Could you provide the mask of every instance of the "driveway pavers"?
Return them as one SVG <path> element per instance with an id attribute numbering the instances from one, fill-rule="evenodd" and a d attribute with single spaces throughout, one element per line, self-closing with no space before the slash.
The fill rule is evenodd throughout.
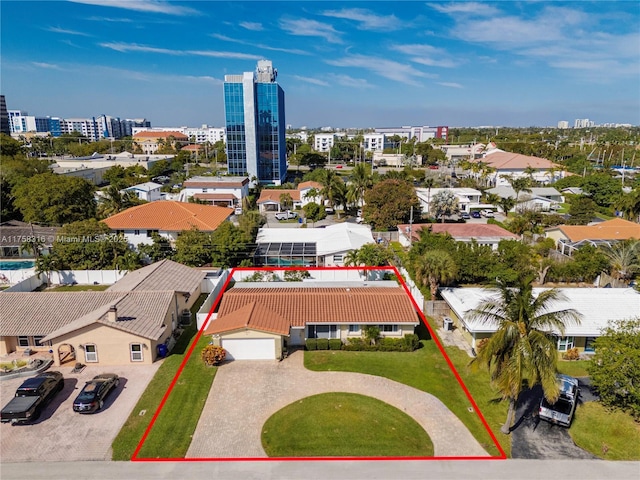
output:
<path id="1" fill-rule="evenodd" d="M 266 457 L 261 442 L 261 429 L 268 418 L 282 408 L 307 396 L 330 392 L 356 393 L 373 397 L 392 405 L 414 418 L 428 433 L 433 443 L 435 456 L 489 456 L 458 418 L 439 400 L 431 394 L 385 378 L 371 375 L 345 372 L 314 372 L 303 368 L 303 351 L 297 351 L 283 361 L 235 361 L 222 365 L 218 370 L 187 454 L 187 458 L 233 458 Z"/>
<path id="2" fill-rule="evenodd" d="M 51 370 L 62 372 L 66 382 L 63 391 L 57 394 L 34 423 L 21 425 L 0 424 L 0 449 L 2 462 L 50 462 L 96 460 L 110 460 L 112 456 L 111 444 L 158 368 L 161 362 L 151 365 L 119 366 L 88 366 L 78 374 L 71 373 L 72 367 L 52 367 Z M 72 402 L 86 382 L 100 373 L 114 373 L 120 376 L 120 385 L 109 394 L 102 409 L 95 414 L 85 415 L 72 412 Z M 16 389 L 27 377 L 0 381 L 0 399 L 3 407 L 14 394 Z"/>

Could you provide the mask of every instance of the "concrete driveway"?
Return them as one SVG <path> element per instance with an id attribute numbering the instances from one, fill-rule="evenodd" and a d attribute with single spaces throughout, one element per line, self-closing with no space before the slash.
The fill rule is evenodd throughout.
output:
<path id="1" fill-rule="evenodd" d="M 428 433 L 433 443 L 435 456 L 489 456 L 457 417 L 437 398 L 427 393 L 383 377 L 347 372 L 312 372 L 303 367 L 303 351 L 296 351 L 283 362 L 265 361 L 234 361 L 221 366 L 217 373 L 187 454 L 186 458 L 233 458 L 266 457 L 261 442 L 261 431 L 264 424 L 271 415 L 288 405 L 307 396 L 329 392 L 342 392 L 362 394 L 376 398 L 398 408 L 415 419 Z"/>
<path id="2" fill-rule="evenodd" d="M 65 383 L 63 391 L 57 394 L 34 423 L 21 425 L 0 424 L 0 450 L 3 462 L 47 462 L 97 460 L 110 460 L 112 456 L 111 451 L 111 444 L 160 365 L 160 361 L 152 365 L 121 366 L 109 367 L 88 366 L 78 374 L 71 373 L 72 367 L 52 367 L 51 370 L 59 371 L 64 375 Z M 95 414 L 83 415 L 76 413 L 72 410 L 73 401 L 86 382 L 100 373 L 114 373 L 120 376 L 120 385 L 109 394 L 102 409 Z M 0 381 L 0 396 L 3 407 L 9 401 L 18 387 L 27 377 Z"/>
<path id="3" fill-rule="evenodd" d="M 512 447 L 511 448 L 512 458 L 529 459 L 597 459 L 595 456 L 577 446 L 568 433 L 569 429 L 540 420 L 537 413 L 542 395 L 542 388 L 538 385 L 532 389 L 522 393 L 516 415 L 516 422 L 515 427 L 511 434 Z M 592 401 L 594 397 L 584 379 L 579 379 L 581 392 L 578 405 L 584 401 Z"/>

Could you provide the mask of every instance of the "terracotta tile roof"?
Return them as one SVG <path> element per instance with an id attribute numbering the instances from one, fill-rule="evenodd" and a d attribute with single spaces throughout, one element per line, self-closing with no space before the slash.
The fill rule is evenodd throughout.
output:
<path id="1" fill-rule="evenodd" d="M 129 272 L 121 279 L 106 290 L 110 292 L 118 291 L 122 292 L 131 291 L 161 291 L 168 290 L 191 293 L 197 290 L 206 274 L 201 271 L 167 259 L 165 259 L 142 268 Z"/>
<path id="2" fill-rule="evenodd" d="M 218 312 L 220 319 L 252 303 L 260 303 L 265 309 L 285 318 L 293 327 L 301 327 L 307 324 L 347 323 L 382 324 L 394 323 L 418 324 L 418 316 L 404 289 L 400 288 L 371 287 L 351 288 L 312 287 L 306 288 L 268 287 L 270 288 L 232 288 L 224 294 Z"/>
<path id="3" fill-rule="evenodd" d="M 549 231 L 559 229 L 571 242 L 575 242 L 583 240 L 625 240 L 633 238 L 640 239 L 640 224 L 617 218 L 594 225 L 588 226 L 562 225 L 546 230 Z"/>
<path id="4" fill-rule="evenodd" d="M 305 181 L 307 182 L 303 182 L 298 185 L 298 190 L 302 190 L 310 188 L 315 188 L 319 190 L 323 189 L 323 185 L 318 182 L 312 181 Z"/>
<path id="5" fill-rule="evenodd" d="M 501 151 L 496 151 L 487 155 L 479 160 L 498 170 L 520 169 L 524 169 L 530 166 L 531 167 L 542 170 L 546 170 L 557 165 L 550 161 L 543 158 Z"/>
<path id="6" fill-rule="evenodd" d="M 188 140 L 188 136 L 187 136 L 182 133 L 175 131 L 160 131 L 162 132 L 154 131 L 142 131 L 133 136 L 134 141 L 139 138 L 148 139 L 167 138 L 171 136 L 178 140 Z"/>
<path id="7" fill-rule="evenodd" d="M 419 239 L 419 231 L 425 228 L 431 228 L 432 233 L 448 233 L 456 240 L 460 239 L 473 238 L 479 239 L 488 238 L 513 239 L 519 239 L 518 236 L 497 225 L 491 224 L 483 224 L 469 223 L 463 224 L 443 223 L 435 223 L 433 224 L 413 224 L 412 229 L 411 227 L 413 240 Z M 398 225 L 398 230 L 408 237 L 409 225 Z"/>
<path id="8" fill-rule="evenodd" d="M 255 330 L 282 335 L 289 335 L 290 322 L 279 314 L 270 310 L 260 303 L 253 301 L 225 316 L 219 317 L 210 323 L 204 334 L 209 335 L 232 331 L 245 329 L 250 330 Z"/>
<path id="9" fill-rule="evenodd" d="M 202 231 L 213 231 L 233 213 L 232 209 L 224 207 L 188 203 L 172 201 L 156 201 L 133 207 L 107 218 L 103 221 L 113 230 L 146 229 L 177 232 L 190 229 L 194 227 Z"/>
<path id="10" fill-rule="evenodd" d="M 259 204 L 267 202 L 280 202 L 280 196 L 286 193 L 288 193 L 294 201 L 300 201 L 300 190 L 271 189 L 263 189 L 257 202 Z"/>
<path id="11" fill-rule="evenodd" d="M 204 150 L 204 146 L 202 145 L 191 144 L 183 147 L 180 149 L 182 150 L 194 152 L 202 150 Z"/>

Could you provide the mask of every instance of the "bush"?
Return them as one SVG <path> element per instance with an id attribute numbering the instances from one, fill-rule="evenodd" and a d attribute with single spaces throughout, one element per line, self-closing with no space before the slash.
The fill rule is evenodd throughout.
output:
<path id="1" fill-rule="evenodd" d="M 574 347 L 568 350 L 562 354 L 562 358 L 565 360 L 578 360 L 580 356 L 578 349 Z"/>
<path id="2" fill-rule="evenodd" d="M 307 350 L 311 351 L 313 350 L 317 350 L 317 339 L 307 339 L 306 342 L 306 346 Z"/>
<path id="3" fill-rule="evenodd" d="M 364 339 L 360 337 L 355 337 L 353 338 L 349 338 L 344 346 L 344 350 L 351 351 L 363 351 L 366 344 Z"/>
<path id="4" fill-rule="evenodd" d="M 203 348 L 201 353 L 201 357 L 205 364 L 209 366 L 217 365 L 223 361 L 226 356 L 226 351 L 222 347 L 210 344 Z"/>
<path id="5" fill-rule="evenodd" d="M 403 338 L 403 344 L 406 348 L 406 351 L 412 351 L 416 350 L 419 346 L 420 344 L 418 335 L 414 334 L 406 334 Z"/>
<path id="6" fill-rule="evenodd" d="M 323 338 L 318 338 L 317 341 L 317 349 L 320 350 L 328 350 L 329 346 L 329 339 Z"/>
<path id="7" fill-rule="evenodd" d="M 329 342 L 329 349 L 332 350 L 341 350 L 342 346 L 342 342 L 341 339 L 330 339 Z"/>

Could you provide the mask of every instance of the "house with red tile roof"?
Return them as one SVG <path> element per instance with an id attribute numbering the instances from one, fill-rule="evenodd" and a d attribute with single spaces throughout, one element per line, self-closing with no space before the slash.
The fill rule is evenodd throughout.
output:
<path id="1" fill-rule="evenodd" d="M 104 220 L 111 230 L 124 236 L 129 244 L 135 247 L 141 243 L 152 244 L 152 234 L 156 233 L 172 242 L 176 240 L 180 232 L 194 228 L 204 232 L 213 232 L 234 213 L 232 209 L 223 207 L 173 201 L 157 201 L 129 208 Z"/>
<path id="2" fill-rule="evenodd" d="M 554 239 L 558 250 L 567 255 L 571 255 L 574 250 L 585 244 L 597 245 L 602 244 L 611 245 L 617 242 L 632 239 L 640 239 L 640 224 L 619 218 L 610 220 L 591 225 L 584 226 L 574 225 L 560 225 L 546 229 L 545 237 Z"/>
<path id="3" fill-rule="evenodd" d="M 495 169 L 494 173 L 490 175 L 489 180 L 492 186 L 509 186 L 508 177 L 528 177 L 529 173 L 524 172 L 530 168 L 535 170 L 531 175 L 533 180 L 544 184 L 551 183 L 566 176 L 566 172 L 560 168 L 561 166 L 543 158 L 502 151 L 499 149 L 494 149 L 487 152 L 484 157 L 475 162 L 482 162 Z"/>
<path id="4" fill-rule="evenodd" d="M 133 137 L 133 142 L 142 149 L 145 154 L 152 154 L 156 153 L 162 144 L 169 145 L 174 148 L 180 149 L 182 145 L 185 145 L 189 143 L 189 137 L 178 131 L 143 131 L 136 133 Z"/>
<path id="5" fill-rule="evenodd" d="M 475 240 L 480 245 L 489 245 L 493 250 L 497 249 L 498 245 L 501 240 L 519 240 L 520 237 L 495 224 L 471 223 L 435 223 L 429 224 L 398 225 L 399 239 L 400 243 L 404 246 L 410 246 L 411 243 L 418 240 L 420 236 L 420 231 L 426 228 L 430 229 L 433 234 L 449 234 L 455 241 L 469 243 Z"/>
<path id="6" fill-rule="evenodd" d="M 285 346 L 303 346 L 307 338 L 339 339 L 346 341 L 350 338 L 362 336 L 364 327 L 370 325 L 378 326 L 382 335 L 386 337 L 402 338 L 405 334 L 412 334 L 419 322 L 419 317 L 405 290 L 395 282 L 378 281 L 370 284 L 358 283 L 336 286 L 327 286 L 316 283 L 269 282 L 265 283 L 238 282 L 235 286 L 224 293 L 217 313 L 204 330 L 204 335 L 211 335 L 214 344 L 221 346 L 226 350 L 228 359 L 280 359 Z"/>
<path id="7" fill-rule="evenodd" d="M 298 209 L 303 207 L 310 202 L 321 203 L 321 196 L 314 197 L 308 194 L 314 190 L 318 192 L 323 188 L 321 183 L 310 181 L 299 183 L 298 189 L 263 189 L 257 202 L 260 212 L 265 213 L 268 211 L 281 211 L 280 195 L 289 194 L 293 201 L 292 209 Z"/>

